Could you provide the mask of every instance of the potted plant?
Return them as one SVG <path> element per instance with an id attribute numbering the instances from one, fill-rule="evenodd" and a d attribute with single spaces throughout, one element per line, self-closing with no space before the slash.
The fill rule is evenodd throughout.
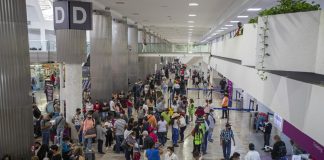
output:
<path id="1" fill-rule="evenodd" d="M 321 10 L 320 5 L 315 3 L 314 1 L 310 3 L 304 0 L 280 0 L 278 5 L 261 11 L 258 15 L 260 16 L 264 16 L 273 15 L 290 13 L 303 12 L 312 11 Z M 258 21 L 258 17 L 254 17 L 249 20 L 249 23 L 257 23 Z"/>

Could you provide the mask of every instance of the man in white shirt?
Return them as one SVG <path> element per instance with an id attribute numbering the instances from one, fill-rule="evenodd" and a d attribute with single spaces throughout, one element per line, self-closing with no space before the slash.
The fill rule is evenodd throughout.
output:
<path id="1" fill-rule="evenodd" d="M 117 114 L 114 112 L 116 112 L 115 103 L 115 98 L 116 100 L 115 96 L 115 94 L 110 101 L 109 103 L 110 109 L 111 114 L 114 116 Z"/>
<path id="2" fill-rule="evenodd" d="M 245 159 L 246 160 L 261 160 L 259 153 L 256 151 L 255 152 L 255 147 L 253 143 L 250 143 L 249 146 L 249 152 L 246 154 Z"/>

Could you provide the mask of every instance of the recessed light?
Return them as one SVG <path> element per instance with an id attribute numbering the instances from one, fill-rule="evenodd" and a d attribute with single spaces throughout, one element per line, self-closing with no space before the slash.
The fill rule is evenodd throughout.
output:
<path id="1" fill-rule="evenodd" d="M 195 29 L 190 28 L 187 30 L 191 31 Z"/>
<path id="2" fill-rule="evenodd" d="M 259 11 L 263 9 L 261 8 L 251 8 L 247 9 L 247 11 Z"/>
<path id="3" fill-rule="evenodd" d="M 218 33 L 214 33 L 211 35 L 215 35 L 213 36 L 218 35 Z"/>
<path id="4" fill-rule="evenodd" d="M 237 18 L 248 18 L 250 16 L 237 16 Z"/>
<path id="5" fill-rule="evenodd" d="M 188 21 L 188 23 L 194 23 L 194 21 Z"/>
<path id="6" fill-rule="evenodd" d="M 189 6 L 199 6 L 199 4 L 197 3 L 189 3 Z"/>
<path id="7" fill-rule="evenodd" d="M 217 32 L 221 32 L 225 30 L 217 30 Z"/>
<path id="8" fill-rule="evenodd" d="M 229 21 L 232 23 L 237 23 L 241 21 L 239 21 Z"/>
<path id="9" fill-rule="evenodd" d="M 224 25 L 227 27 L 232 27 L 234 25 Z"/>
<path id="10" fill-rule="evenodd" d="M 195 14 L 190 14 L 187 16 L 192 17 L 198 16 Z"/>
<path id="11" fill-rule="evenodd" d="M 187 26 L 190 28 L 196 27 L 194 26 Z"/>
<path id="12" fill-rule="evenodd" d="M 124 4 L 126 3 L 122 1 L 118 1 L 118 2 L 115 3 L 117 4 Z"/>
<path id="13" fill-rule="evenodd" d="M 225 27 L 221 28 L 223 30 L 229 29 Z"/>

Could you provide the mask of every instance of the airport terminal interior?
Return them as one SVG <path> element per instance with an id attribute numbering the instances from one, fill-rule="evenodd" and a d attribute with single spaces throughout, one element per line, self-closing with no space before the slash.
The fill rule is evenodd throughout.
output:
<path id="1" fill-rule="evenodd" d="M 324 75 L 324 0 L 0 0 L 0 160 L 206 160 L 324 160 L 324 123 L 323 119 Z"/>

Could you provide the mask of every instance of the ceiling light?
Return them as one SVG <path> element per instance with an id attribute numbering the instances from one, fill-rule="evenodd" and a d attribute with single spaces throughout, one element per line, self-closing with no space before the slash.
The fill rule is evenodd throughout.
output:
<path id="1" fill-rule="evenodd" d="M 248 11 L 259 11 L 263 8 L 250 8 L 248 9 L 246 10 Z"/>
<path id="2" fill-rule="evenodd" d="M 188 26 L 189 28 L 193 28 L 195 26 Z"/>
<path id="3" fill-rule="evenodd" d="M 217 30 L 217 32 L 221 32 L 225 30 Z"/>
<path id="4" fill-rule="evenodd" d="M 199 6 L 199 4 L 197 3 L 189 3 L 189 6 Z"/>
<path id="5" fill-rule="evenodd" d="M 229 21 L 232 23 L 237 23 L 241 21 L 239 21 Z"/>
<path id="6" fill-rule="evenodd" d="M 218 35 L 218 33 L 214 33 L 211 35 L 215 35 L 213 36 Z"/>
<path id="7" fill-rule="evenodd" d="M 191 31 L 195 29 L 190 28 L 187 30 Z"/>
<path id="8" fill-rule="evenodd" d="M 250 16 L 237 16 L 237 18 L 248 18 Z"/>
<path id="9" fill-rule="evenodd" d="M 224 25 L 227 27 L 232 27 L 234 25 Z"/>
<path id="10" fill-rule="evenodd" d="M 225 27 L 221 28 L 223 30 L 229 29 Z"/>
<path id="11" fill-rule="evenodd" d="M 190 14 L 187 16 L 192 17 L 198 16 L 195 14 Z"/>
<path id="12" fill-rule="evenodd" d="M 194 21 L 188 21 L 188 23 L 194 23 Z"/>

